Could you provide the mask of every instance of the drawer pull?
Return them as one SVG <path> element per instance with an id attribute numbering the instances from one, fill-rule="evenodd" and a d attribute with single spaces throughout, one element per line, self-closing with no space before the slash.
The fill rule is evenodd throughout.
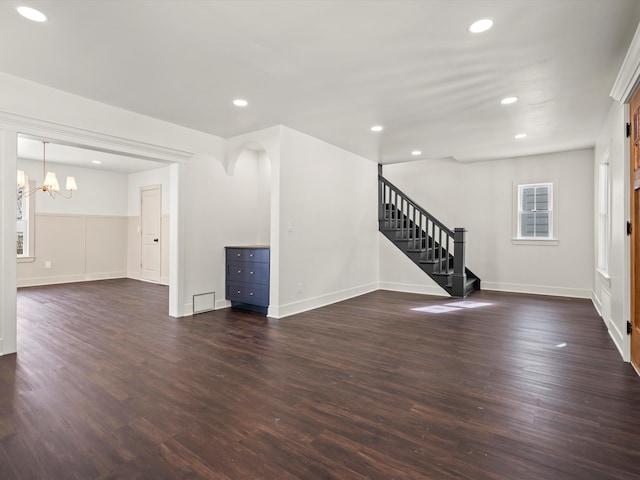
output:
<path id="1" fill-rule="evenodd" d="M 241 293 L 240 289 L 239 291 L 238 289 L 237 294 L 240 295 Z"/>
<path id="2" fill-rule="evenodd" d="M 237 273 L 240 274 L 242 273 L 242 270 L 237 270 Z"/>
<path id="3" fill-rule="evenodd" d="M 248 295 L 253 296 L 254 294 L 254 292 L 250 292 L 250 294 Z"/>
<path id="4" fill-rule="evenodd" d="M 242 254 L 241 253 L 237 253 L 237 257 L 241 257 Z"/>
<path id="5" fill-rule="evenodd" d="M 252 271 L 251 270 L 249 274 L 251 275 L 254 275 L 254 272 Z"/>
<path id="6" fill-rule="evenodd" d="M 250 257 L 254 257 L 254 254 L 252 253 L 249 254 Z"/>

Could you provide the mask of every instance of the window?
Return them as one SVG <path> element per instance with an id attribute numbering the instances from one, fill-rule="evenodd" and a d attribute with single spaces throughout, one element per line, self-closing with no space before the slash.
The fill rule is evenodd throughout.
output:
<path id="1" fill-rule="evenodd" d="M 517 237 L 520 239 L 542 239 L 547 240 L 553 238 L 553 185 L 550 183 L 540 183 L 538 184 L 528 184 L 518 185 L 518 204 Z"/>
<path id="2" fill-rule="evenodd" d="M 23 193 L 32 188 L 32 184 L 27 183 L 28 187 L 17 187 L 16 218 L 17 236 L 16 243 L 16 252 L 18 259 L 28 259 L 34 257 L 34 208 L 35 198 L 24 196 Z"/>
<path id="3" fill-rule="evenodd" d="M 610 191 L 609 150 L 604 155 L 599 165 L 598 186 L 598 235 L 597 266 L 603 273 L 608 271 L 609 248 L 610 240 Z"/>
<path id="4" fill-rule="evenodd" d="M 17 194 L 16 216 L 17 220 L 17 256 L 24 256 L 29 253 L 27 248 L 26 250 L 25 240 L 28 242 L 28 230 L 26 227 L 28 224 L 28 198 L 23 196 L 23 187 L 17 187 Z"/>

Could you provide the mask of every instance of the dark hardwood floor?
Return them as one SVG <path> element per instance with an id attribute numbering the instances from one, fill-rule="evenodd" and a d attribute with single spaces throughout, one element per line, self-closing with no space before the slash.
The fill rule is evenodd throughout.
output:
<path id="1" fill-rule="evenodd" d="M 640 379 L 629 364 L 623 363 L 590 301 L 481 291 L 466 300 L 491 304 L 441 313 L 419 312 L 411 308 L 457 303 L 451 299 L 380 291 L 279 321 L 228 309 L 175 320 L 167 315 L 167 288 L 127 279 L 19 289 L 19 354 L 0 358 L 0 479 L 475 479 L 640 479 Z"/>

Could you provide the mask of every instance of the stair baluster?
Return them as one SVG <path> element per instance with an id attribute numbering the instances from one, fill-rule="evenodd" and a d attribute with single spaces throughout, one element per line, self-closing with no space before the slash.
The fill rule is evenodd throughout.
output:
<path id="1" fill-rule="evenodd" d="M 480 279 L 465 267 L 465 254 L 466 230 L 459 228 L 451 230 L 412 200 L 380 174 L 379 179 L 379 229 L 386 236 L 441 286 L 453 296 L 464 297 L 472 291 L 480 288 Z"/>

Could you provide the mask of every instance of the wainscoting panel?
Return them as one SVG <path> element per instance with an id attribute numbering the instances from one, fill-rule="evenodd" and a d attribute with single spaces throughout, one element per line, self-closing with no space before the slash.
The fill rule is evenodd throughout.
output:
<path id="1" fill-rule="evenodd" d="M 86 255 L 86 273 L 116 272 L 126 272 L 126 254 L 127 250 L 126 221 L 125 217 L 86 217 L 86 238 L 87 242 Z"/>
<path id="2" fill-rule="evenodd" d="M 126 265 L 127 243 L 126 231 L 127 217 L 55 214 L 35 214 L 35 248 L 33 261 L 17 263 L 17 286 L 27 286 L 73 282 L 108 278 L 121 278 L 126 276 Z"/>

